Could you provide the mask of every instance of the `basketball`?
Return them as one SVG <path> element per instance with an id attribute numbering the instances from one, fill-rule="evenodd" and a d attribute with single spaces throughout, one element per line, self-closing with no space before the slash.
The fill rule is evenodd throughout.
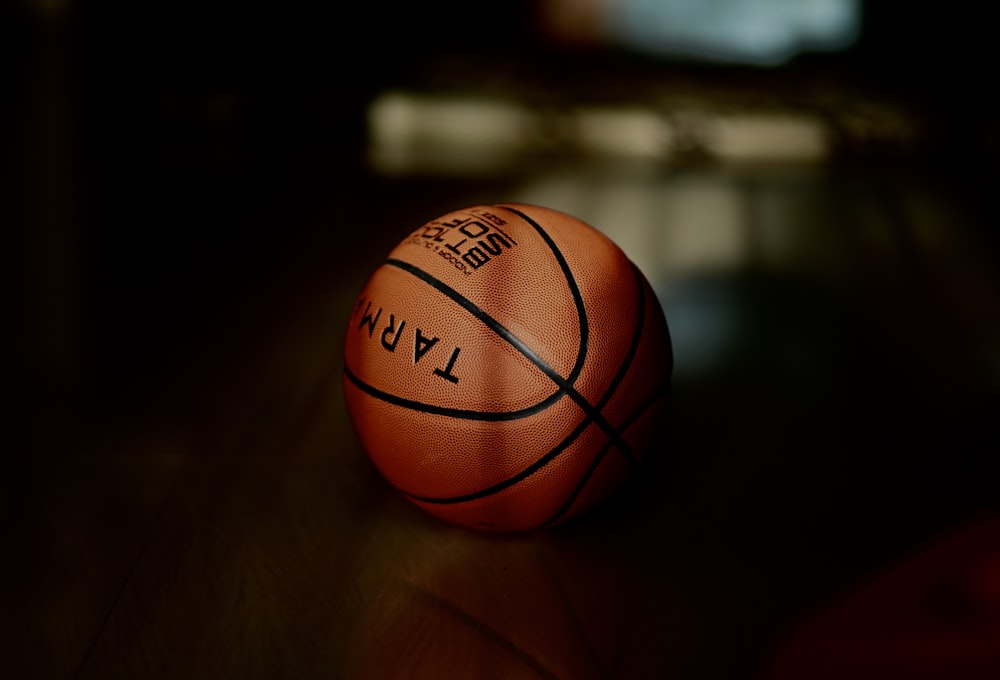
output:
<path id="1" fill-rule="evenodd" d="M 399 243 L 369 277 L 352 309 L 345 339 L 344 393 L 349 416 L 360 442 L 381 474 L 411 503 L 446 522 L 482 531 L 521 531 L 556 525 L 584 512 L 618 490 L 649 456 L 667 405 L 673 361 L 669 333 L 662 309 L 646 278 L 610 239 L 580 220 L 548 208 L 516 203 L 459 209 L 422 225 Z"/>

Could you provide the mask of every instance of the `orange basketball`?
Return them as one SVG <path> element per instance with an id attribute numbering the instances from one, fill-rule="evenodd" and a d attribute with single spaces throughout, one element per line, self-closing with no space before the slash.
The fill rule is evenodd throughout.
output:
<path id="1" fill-rule="evenodd" d="M 403 240 L 369 278 L 353 308 L 345 341 L 344 388 L 349 414 L 363 446 L 384 477 L 415 505 L 447 522 L 483 530 L 516 531 L 557 524 L 588 509 L 620 487 L 646 456 L 667 401 L 672 360 L 669 334 L 662 310 L 647 280 L 616 245 L 595 229 L 564 213 L 536 206 L 503 204 L 458 210 L 423 225 Z"/>

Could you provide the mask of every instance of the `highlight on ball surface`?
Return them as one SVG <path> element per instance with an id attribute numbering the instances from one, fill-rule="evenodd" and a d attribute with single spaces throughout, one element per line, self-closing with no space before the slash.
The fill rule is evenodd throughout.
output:
<path id="1" fill-rule="evenodd" d="M 519 204 L 500 204 L 459 209 L 422 225 L 397 245 L 364 285 L 351 312 L 345 340 L 344 390 L 349 416 L 362 445 L 381 474 L 413 504 L 444 521 L 478 530 L 519 531 L 558 524 L 587 510 L 620 488 L 649 452 L 668 401 L 673 356 L 664 312 L 646 278 L 611 240 L 586 223 L 553 209 Z"/>

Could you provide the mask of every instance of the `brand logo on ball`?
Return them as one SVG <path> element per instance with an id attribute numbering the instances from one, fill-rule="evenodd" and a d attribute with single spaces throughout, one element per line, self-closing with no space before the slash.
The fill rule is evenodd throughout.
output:
<path id="1" fill-rule="evenodd" d="M 394 354 L 407 326 L 406 321 L 387 311 L 388 320 L 383 319 L 383 307 L 374 305 L 371 300 L 361 297 L 355 306 L 354 317 L 361 315 L 355 330 L 360 333 L 367 331 L 368 338 L 374 342 L 377 336 L 380 349 Z M 441 339 L 436 336 L 428 336 L 418 326 L 412 334 L 412 363 L 416 366 L 438 343 Z M 431 372 L 436 376 L 454 384 L 459 383 L 459 378 L 453 371 L 462 348 L 455 346 L 443 367 L 434 367 Z M 376 327 L 381 330 L 376 337 Z M 384 325 L 379 325 L 381 318 Z"/>
<path id="2" fill-rule="evenodd" d="M 465 275 L 469 275 L 516 246 L 517 242 L 503 228 L 508 222 L 489 210 L 476 209 L 463 212 L 460 217 L 454 214 L 429 222 L 413 232 L 406 242 L 433 250 Z"/>

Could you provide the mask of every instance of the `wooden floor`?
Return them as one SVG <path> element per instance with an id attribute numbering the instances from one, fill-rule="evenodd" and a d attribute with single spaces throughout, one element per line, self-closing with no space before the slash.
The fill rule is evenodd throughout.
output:
<path id="1" fill-rule="evenodd" d="M 987 636 L 998 632 L 999 532 L 983 530 L 996 508 L 996 409 L 1000 392 L 1000 274 L 978 217 L 945 182 L 919 175 L 863 176 L 822 172 L 709 170 L 631 175 L 555 169 L 500 184 L 368 177 L 363 191 L 301 211 L 299 234 L 277 254 L 260 244 L 188 296 L 191 306 L 108 377 L 27 405 L 21 424 L 28 442 L 11 476 L 0 580 L 0 674 L 4 677 L 686 678 L 795 677 L 899 677 L 996 677 L 1000 661 Z M 646 472 L 623 496 L 589 517 L 556 529 L 515 536 L 480 535 L 443 525 L 409 506 L 374 472 L 349 427 L 341 389 L 341 343 L 348 311 L 365 277 L 397 240 L 427 219 L 463 205 L 509 200 L 546 202 L 605 228 L 641 264 L 660 295 L 672 329 L 677 364 L 671 417 Z M 976 568 L 975 615 L 960 620 L 934 609 L 924 591 L 965 568 Z M 741 206 L 731 214 L 681 219 L 682 206 L 707 197 Z M 918 644 L 909 656 L 877 643 L 894 634 Z M 614 221 L 613 201 L 626 189 L 631 208 Z M 963 530 L 973 538 L 934 547 Z M 880 599 L 880 582 L 901 596 Z"/>

